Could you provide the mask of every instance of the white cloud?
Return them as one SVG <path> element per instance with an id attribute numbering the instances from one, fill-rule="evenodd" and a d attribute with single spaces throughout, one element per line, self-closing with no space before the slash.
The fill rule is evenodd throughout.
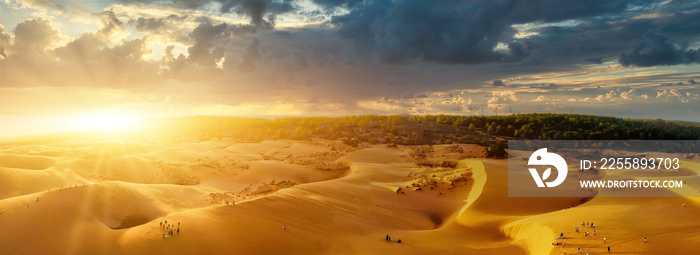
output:
<path id="1" fill-rule="evenodd" d="M 539 96 L 531 101 L 531 102 L 540 103 L 551 104 L 562 101 L 561 100 L 561 99 L 552 98 L 548 98 L 544 96 L 546 95 L 539 95 Z"/>
<path id="2" fill-rule="evenodd" d="M 502 92 L 495 92 L 493 93 L 491 98 L 487 101 L 489 109 L 490 108 L 501 108 L 505 106 L 506 105 L 512 104 L 518 101 L 517 96 L 516 98 L 515 92 L 511 91 L 506 91 Z"/>

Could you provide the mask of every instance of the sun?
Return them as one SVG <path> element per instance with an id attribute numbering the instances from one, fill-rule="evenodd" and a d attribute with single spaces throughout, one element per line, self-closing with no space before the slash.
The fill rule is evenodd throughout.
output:
<path id="1" fill-rule="evenodd" d="M 139 116 L 125 112 L 119 111 L 100 111 L 79 116 L 76 124 L 80 129 L 87 130 L 109 130 L 122 129 L 127 127 L 140 120 L 141 119 Z"/>

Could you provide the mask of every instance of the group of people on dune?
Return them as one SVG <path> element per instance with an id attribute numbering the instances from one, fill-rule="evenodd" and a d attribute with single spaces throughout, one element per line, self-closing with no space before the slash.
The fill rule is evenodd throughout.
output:
<path id="1" fill-rule="evenodd" d="M 595 236 L 597 233 L 595 229 L 596 228 L 596 224 L 591 222 L 586 222 L 582 221 L 581 224 L 582 227 L 588 227 L 593 229 L 593 235 Z M 559 245 L 559 238 L 563 239 L 564 235 L 565 234 L 561 231 L 559 235 L 555 237 L 556 241 L 552 243 L 552 245 L 557 246 Z M 590 237 L 590 230 L 589 230 L 585 232 L 584 233 L 584 237 Z M 574 232 L 575 230 L 575 234 L 580 232 L 580 228 L 579 227 L 575 227 Z M 579 253 L 583 252 L 582 251 L 581 247 L 577 247 L 578 254 Z M 607 243 L 607 237 L 603 237 L 603 243 Z M 608 253 L 611 252 L 611 248 L 609 245 L 607 248 Z M 647 239 L 645 236 L 643 239 L 644 243 L 647 243 Z M 565 247 L 565 243 L 563 241 L 561 244 L 563 249 Z M 566 254 L 566 250 L 562 249 L 563 253 Z M 589 255 L 588 251 L 586 254 Z"/>
<path id="2" fill-rule="evenodd" d="M 386 241 L 391 241 L 391 236 L 387 234 L 385 238 Z M 402 243 L 401 239 L 399 239 L 398 238 L 397 243 Z"/>
<path id="3" fill-rule="evenodd" d="M 169 237 L 173 236 L 180 233 L 180 222 L 177 223 L 177 226 L 174 225 L 176 224 L 169 224 L 167 219 L 163 222 L 160 222 L 160 228 L 166 232 L 162 235 L 163 237 L 163 239 Z"/>

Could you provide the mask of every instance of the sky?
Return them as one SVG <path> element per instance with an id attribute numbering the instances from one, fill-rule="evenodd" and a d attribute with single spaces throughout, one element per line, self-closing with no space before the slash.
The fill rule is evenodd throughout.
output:
<path id="1" fill-rule="evenodd" d="M 267 117 L 284 116 L 335 116 L 365 114 L 407 114 L 498 115 L 516 113 L 579 113 L 632 118 L 700 121 L 700 2 L 684 0 L 592 0 L 588 1 L 520 0 L 133 0 L 0 0 L 0 137 L 101 127 L 98 122 L 134 121 L 143 118 L 203 115 Z"/>

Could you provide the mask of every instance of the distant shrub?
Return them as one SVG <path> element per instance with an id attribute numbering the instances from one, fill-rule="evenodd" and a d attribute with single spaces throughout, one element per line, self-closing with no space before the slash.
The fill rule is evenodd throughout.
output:
<path id="1" fill-rule="evenodd" d="M 495 158 L 499 158 L 499 159 L 508 157 L 507 156 L 506 147 L 506 145 L 502 143 L 494 143 L 484 147 L 483 153 L 484 151 L 484 157 Z"/>

